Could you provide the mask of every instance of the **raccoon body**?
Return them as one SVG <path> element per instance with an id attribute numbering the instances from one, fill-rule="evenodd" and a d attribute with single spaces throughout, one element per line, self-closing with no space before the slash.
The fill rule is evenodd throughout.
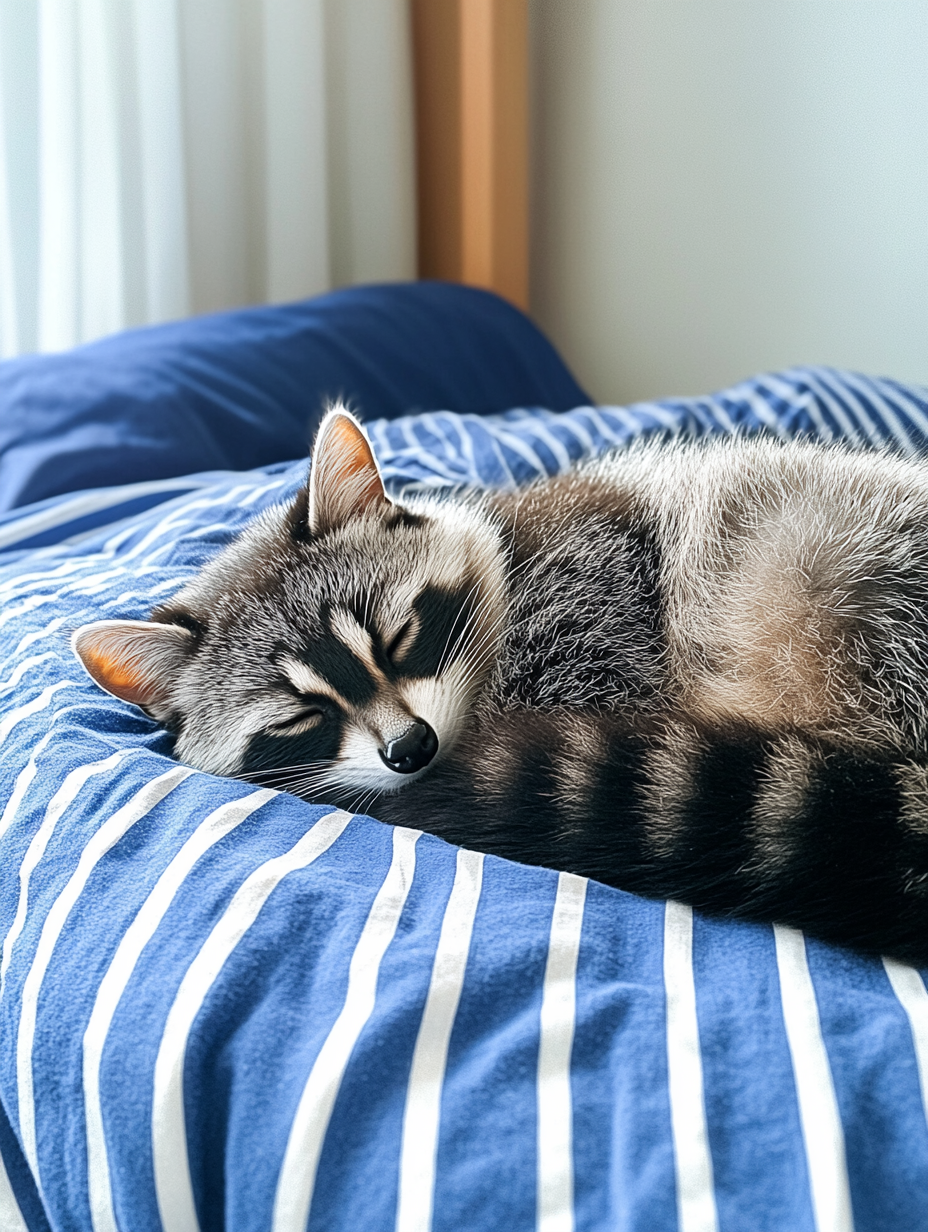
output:
<path id="1" fill-rule="evenodd" d="M 77 631 L 74 647 L 95 680 L 174 728 L 178 758 L 213 773 L 235 774 L 432 832 L 464 846 L 578 873 L 649 896 L 677 898 L 716 914 L 793 924 L 825 939 L 928 964 L 928 465 L 884 454 L 762 439 L 635 446 L 516 492 L 388 499 L 362 430 L 337 408 L 320 428 L 309 481 L 292 505 L 265 513 L 148 622 L 106 621 Z"/>

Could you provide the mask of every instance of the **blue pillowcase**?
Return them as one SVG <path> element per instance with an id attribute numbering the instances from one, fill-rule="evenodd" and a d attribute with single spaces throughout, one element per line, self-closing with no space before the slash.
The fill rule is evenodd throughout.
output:
<path id="1" fill-rule="evenodd" d="M 304 456 L 326 400 L 342 397 L 366 418 L 392 418 L 415 410 L 443 408 L 477 415 L 524 404 L 564 409 L 589 401 L 550 344 L 525 315 L 495 295 L 470 287 L 427 282 L 350 288 L 296 304 L 244 309 L 121 334 L 61 354 L 25 357 L 0 363 L 0 512 L 55 495 L 103 485 L 165 478 L 204 470 L 245 469 Z"/>

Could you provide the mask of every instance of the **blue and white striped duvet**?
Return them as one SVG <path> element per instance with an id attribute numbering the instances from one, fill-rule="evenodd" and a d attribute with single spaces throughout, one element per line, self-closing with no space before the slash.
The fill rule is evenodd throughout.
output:
<path id="1" fill-rule="evenodd" d="M 859 958 L 782 929 L 710 921 L 679 905 L 646 901 L 580 879 L 456 850 L 435 839 L 176 766 L 165 734 L 87 681 L 67 648 L 70 629 L 97 616 L 145 616 L 257 511 L 295 491 L 305 463 L 246 474 L 215 474 L 56 499 L 0 519 L 0 1157 L 0 1229 L 250 1230 L 499 1229 L 719 1232 L 904 1232 L 928 1227 L 928 991 L 916 971 Z M 378 453 L 393 483 L 515 482 L 646 431 L 757 428 L 928 447 L 928 392 L 817 368 L 758 378 L 720 396 L 629 407 L 463 418 L 441 413 L 370 425 Z"/>

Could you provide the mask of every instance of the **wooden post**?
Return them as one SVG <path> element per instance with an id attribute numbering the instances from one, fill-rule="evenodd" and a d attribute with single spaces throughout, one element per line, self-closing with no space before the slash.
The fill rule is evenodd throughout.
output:
<path id="1" fill-rule="evenodd" d="M 412 0 L 416 97 L 420 277 L 439 278 L 490 288 L 525 309 L 528 302 L 528 127 L 527 0 Z"/>

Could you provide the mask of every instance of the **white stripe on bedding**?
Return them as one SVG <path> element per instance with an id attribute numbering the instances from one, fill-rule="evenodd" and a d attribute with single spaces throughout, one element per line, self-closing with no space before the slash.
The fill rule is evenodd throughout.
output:
<path id="1" fill-rule="evenodd" d="M 537 1082 L 537 1203 L 536 1226 L 539 1232 L 574 1232 L 573 1190 L 572 1109 L 570 1065 L 575 1025 L 576 1001 L 576 976 L 587 886 L 586 878 L 562 872 L 559 876 L 552 918 L 542 996 Z"/>
<path id="2" fill-rule="evenodd" d="M 16 817 L 19 808 L 31 784 L 37 776 L 37 759 L 58 732 L 56 726 L 60 718 L 80 707 L 80 703 L 71 703 L 55 711 L 48 721 L 48 730 L 33 748 L 25 767 L 18 774 L 11 794 L 0 816 L 0 840 L 4 836 Z"/>
<path id="3" fill-rule="evenodd" d="M 596 446 L 592 435 L 587 425 L 577 416 L 573 417 L 555 421 L 562 430 L 568 432 L 579 443 L 584 457 L 591 456 L 595 451 Z"/>
<path id="4" fill-rule="evenodd" d="M 502 441 L 498 436 L 491 437 L 491 445 L 494 457 L 500 470 L 505 476 L 504 484 L 499 486 L 504 486 L 509 489 L 513 489 L 517 486 L 515 477 L 509 464 L 506 459 Z"/>
<path id="5" fill-rule="evenodd" d="M 502 443 L 525 462 L 533 471 L 534 477 L 541 478 L 546 476 L 547 470 L 537 451 L 537 446 L 539 437 L 537 433 L 531 440 L 500 430 L 499 438 Z M 565 451 L 561 445 L 559 450 L 551 449 L 555 456 Z M 511 469 L 507 464 L 506 469 L 510 476 L 510 480 L 514 483 Z"/>
<path id="6" fill-rule="evenodd" d="M 47 805 L 42 823 L 30 843 L 19 870 L 20 889 L 17 909 L 12 923 L 3 942 L 0 964 L 0 995 L 2 992 L 14 946 L 22 931 L 28 909 L 29 885 L 32 873 L 40 861 L 60 819 L 89 780 L 96 775 L 105 773 L 116 766 L 131 750 L 120 750 L 103 760 L 81 766 L 70 772 Z"/>
<path id="7" fill-rule="evenodd" d="M 0 594 L 6 603 L 25 592 L 29 588 L 47 583 L 52 580 L 58 580 L 80 574 L 101 558 L 97 555 L 81 559 L 68 559 L 51 569 L 37 570 L 24 573 L 15 573 L 5 582 L 0 585 Z M 36 559 L 41 553 L 30 554 L 30 560 Z"/>
<path id="8" fill-rule="evenodd" d="M 736 426 L 725 403 L 724 396 L 695 400 L 689 410 L 691 420 L 687 430 L 692 433 L 696 427 L 698 436 L 720 429 L 727 434 L 736 431 Z M 695 425 L 691 424 L 693 419 L 697 421 Z"/>
<path id="9" fill-rule="evenodd" d="M 474 450 L 474 442 L 468 418 L 464 417 L 462 421 L 460 438 L 463 456 L 466 466 L 468 476 L 476 476 L 480 473 Z M 421 447 L 408 421 L 403 421 L 403 430 L 413 450 L 417 453 L 421 453 Z"/>
<path id="10" fill-rule="evenodd" d="M 99 985 L 94 1005 L 83 1038 L 83 1082 L 87 1145 L 89 1201 L 94 1232 L 117 1232 L 111 1189 L 100 1093 L 100 1068 L 104 1046 L 115 1011 L 145 947 L 154 935 L 164 916 L 189 873 L 208 850 L 279 793 L 269 789 L 263 789 L 221 805 L 210 813 L 186 840 L 165 868 L 124 934 Z"/>
<path id="11" fill-rule="evenodd" d="M 9 712 L 0 723 L 0 743 L 3 743 L 13 728 L 20 722 L 39 712 L 47 707 L 56 693 L 66 687 L 76 687 L 75 682 L 65 679 L 43 689 L 41 693 L 34 698 Z"/>
<path id="12" fill-rule="evenodd" d="M 147 495 L 163 491 L 195 490 L 216 485 L 217 480 L 215 474 L 212 478 L 194 479 L 183 477 L 172 479 L 140 482 L 135 484 L 92 490 L 35 513 L 26 515 L 7 526 L 0 527 L 0 551 L 61 525 L 84 518 L 90 514 L 112 507 L 122 505 Z"/>
<path id="13" fill-rule="evenodd" d="M 542 419 L 533 425 L 532 441 L 526 443 L 531 455 L 536 459 L 537 474 L 543 478 L 547 473 L 547 469 L 538 453 L 538 446 L 543 444 L 553 456 L 558 470 L 565 471 L 569 469 L 572 463 L 571 457 L 565 445 L 550 425 Z M 508 447 L 518 450 L 521 438 L 511 434 L 500 432 Z"/>
<path id="14" fill-rule="evenodd" d="M 122 575 L 137 576 L 162 552 L 176 546 L 177 533 L 194 520 L 188 516 L 191 512 L 232 503 L 236 507 L 246 507 L 250 500 L 286 483 L 284 478 L 271 483 L 257 486 L 240 484 L 213 497 L 193 500 L 187 497 L 166 503 L 168 511 L 154 527 L 150 527 L 141 540 L 120 557 L 121 564 L 108 572 L 87 573 L 73 580 L 76 593 L 81 593 L 79 587 L 92 587 L 111 577 Z M 132 516 L 124 526 L 123 519 L 112 525 L 121 527 L 103 546 L 100 551 L 76 561 L 65 561 L 48 570 L 17 577 L 5 585 L 9 588 L 15 587 L 17 595 L 23 593 L 27 583 L 32 586 L 44 585 L 52 579 L 111 564 L 118 546 L 137 529 L 137 518 Z M 169 532 L 175 532 L 175 538 L 150 552 L 135 570 L 125 569 L 125 563 L 136 559 Z M 36 596 L 17 612 L 70 592 L 66 585 L 51 595 Z M 87 533 L 92 537 L 107 529 L 103 525 Z M 232 500 L 243 493 L 244 497 L 237 502 Z M 44 550 L 40 549 L 34 555 L 41 556 Z M 88 537 L 82 534 L 77 540 Z M 198 534 L 204 529 L 197 527 Z"/>
<path id="15" fill-rule="evenodd" d="M 817 401 L 825 407 L 836 421 L 841 438 L 851 441 L 856 444 L 862 444 L 864 438 L 859 430 L 862 426 L 854 420 L 851 413 L 839 399 L 832 395 L 827 386 L 823 386 L 820 374 L 807 371 L 804 375 L 810 388 L 816 396 Z M 865 427 L 870 428 L 869 421 Z M 810 404 L 810 412 L 814 404 Z"/>
<path id="16" fill-rule="evenodd" d="M 743 390 L 743 396 L 758 420 L 764 424 L 765 428 L 783 439 L 788 438 L 789 434 L 780 418 L 759 393 L 748 388 Z"/>
<path id="17" fill-rule="evenodd" d="M 290 872 L 307 867 L 337 841 L 351 820 L 351 814 L 339 809 L 320 818 L 289 851 L 263 863 L 245 879 L 186 971 L 168 1015 L 154 1068 L 152 1120 L 152 1143 L 156 1196 L 164 1232 L 195 1232 L 198 1226 L 187 1150 L 183 1087 L 183 1069 L 189 1032 L 205 998 L 229 957 L 257 918 L 272 891 Z"/>
<path id="18" fill-rule="evenodd" d="M 19 642 L 11 657 L 16 657 L 31 645 L 45 637 L 50 636 L 62 628 L 66 621 L 67 617 L 61 616 L 55 618 L 42 628 L 26 634 Z M 4 661 L 9 662 L 9 658 Z"/>
<path id="19" fill-rule="evenodd" d="M 35 514 L 28 514 L 5 527 L 0 528 L 0 551 L 8 550 L 17 544 L 47 530 L 62 527 L 99 510 L 114 508 L 152 492 L 163 491 L 176 491 L 181 494 L 164 502 L 170 511 L 155 528 L 161 533 L 185 524 L 174 520 L 182 512 L 232 500 L 242 492 L 246 494 L 237 504 L 241 507 L 248 507 L 270 491 L 282 486 L 288 481 L 286 477 L 251 485 L 238 484 L 230 489 L 223 488 L 220 496 L 213 500 L 190 502 L 190 493 L 206 488 L 216 488 L 218 484 L 216 475 L 200 479 L 187 477 L 90 492 Z M 110 559 L 121 542 L 134 532 L 139 518 L 142 514 L 121 515 L 112 520 L 65 538 L 61 542 L 72 546 L 112 529 L 114 533 L 97 556 Z M 36 550 L 35 557 L 55 551 L 57 544 L 49 548 Z M 66 562 L 48 573 L 50 577 L 69 566 Z"/>
<path id="20" fill-rule="evenodd" d="M 481 893 L 484 855 L 462 849 L 458 851 L 454 882 L 444 914 L 427 997 L 415 1047 L 407 1090 L 401 1144 L 396 1232 L 430 1232 L 442 1093 L 448 1047 L 464 980 L 475 917 Z"/>
<path id="21" fill-rule="evenodd" d="M 590 407 L 585 409 L 590 421 L 604 440 L 616 445 L 624 445 L 627 438 L 617 431 L 615 426 L 611 421 L 612 416 L 603 412 L 605 408 Z"/>
<path id="22" fill-rule="evenodd" d="M 0 692 L 4 693 L 9 691 L 16 686 L 28 670 L 58 656 L 55 651 L 47 651 L 42 654 L 28 657 L 20 662 L 7 680 L 0 682 Z"/>
<path id="23" fill-rule="evenodd" d="M 895 409 L 905 414 L 911 422 L 912 426 L 924 437 L 928 437 L 928 418 L 925 403 L 917 401 L 914 395 L 903 388 L 894 388 L 891 395 L 895 400 Z M 875 382 L 871 379 L 867 379 L 867 388 L 876 388 Z M 928 390 L 923 391 L 928 395 Z"/>
<path id="24" fill-rule="evenodd" d="M 30 1232 L 16 1199 L 2 1156 L 0 1156 L 0 1229 L 4 1232 Z"/>
<path id="25" fill-rule="evenodd" d="M 644 414 L 661 424 L 671 437 L 675 437 L 681 434 L 688 434 L 690 427 L 678 414 L 656 403 L 639 403 L 627 409 L 631 412 L 630 420 L 636 435 L 641 433 L 642 427 L 640 416 Z M 617 411 L 622 408 L 609 408 Z"/>
<path id="26" fill-rule="evenodd" d="M 147 783 L 124 805 L 100 825 L 82 851 L 76 869 L 50 908 L 43 925 L 34 957 L 23 985 L 20 1018 L 16 1045 L 17 1087 L 20 1133 L 24 1152 L 41 1191 L 40 1172 L 36 1144 L 32 1057 L 38 1000 L 44 978 L 56 944 L 69 915 L 95 867 L 107 852 L 141 819 L 194 771 L 184 767 L 176 767 Z"/>
<path id="27" fill-rule="evenodd" d="M 884 967 L 893 990 L 908 1018 L 916 1059 L 922 1101 L 928 1123 L 928 993 L 921 975 L 916 969 L 891 959 L 883 958 Z"/>
<path id="28" fill-rule="evenodd" d="M 774 930 L 784 1023 L 791 1056 L 808 1167 L 812 1202 L 817 1232 L 853 1232 L 853 1221 L 846 1162 L 843 1130 L 826 1049 L 822 1033 L 814 987 L 808 965 L 804 936 L 800 931 L 776 924 Z"/>
<path id="29" fill-rule="evenodd" d="M 55 732 L 53 727 L 40 740 L 33 749 L 25 766 L 18 774 L 14 784 L 13 790 L 0 816 L 0 839 L 4 835 L 14 819 L 21 803 L 29 787 L 36 777 L 38 756 L 47 746 Z M 59 711 L 53 716 L 52 723 L 56 717 Z"/>
<path id="30" fill-rule="evenodd" d="M 34 595 L 15 607 L 8 608 L 0 614 L 0 627 L 24 614 L 48 603 L 58 597 L 57 593 L 53 594 Z"/>
<path id="31" fill-rule="evenodd" d="M 912 455 L 918 454 L 918 447 L 910 436 L 900 415 L 882 395 L 874 384 L 864 379 L 858 379 L 854 374 L 844 373 L 843 380 L 846 388 L 853 390 L 861 399 L 866 399 L 872 404 L 879 421 L 887 430 L 890 436 L 903 452 Z"/>
<path id="32" fill-rule="evenodd" d="M 678 1216 L 680 1232 L 717 1232 L 718 1222 L 714 1193 L 713 1170 L 707 1130 L 692 957 L 693 933 L 693 915 L 691 907 L 669 900 L 665 905 L 663 966 L 666 1001 L 666 1033 L 670 1111 L 676 1175 Z"/>
<path id="33" fill-rule="evenodd" d="M 807 412 L 815 426 L 816 435 L 822 440 L 829 441 L 835 439 L 835 431 L 824 417 L 815 396 L 809 388 L 805 371 L 797 374 L 779 375 L 775 373 L 764 374 L 763 380 L 773 394 L 794 409 L 802 408 Z M 799 381 L 808 386 L 801 395 L 796 385 Z"/>
<path id="34" fill-rule="evenodd" d="M 238 503 L 238 508 L 248 508 L 258 500 L 269 492 L 285 485 L 290 480 L 286 477 L 282 478 L 277 478 L 271 481 L 257 486 Z"/>
<path id="35" fill-rule="evenodd" d="M 320 1154 L 341 1081 L 358 1037 L 374 1009 L 381 961 L 394 935 L 415 873 L 415 846 L 421 832 L 397 826 L 392 835 L 393 853 L 389 870 L 375 898 L 350 961 L 347 990 L 343 1007 L 331 1028 L 310 1071 L 291 1126 L 276 1189 L 271 1232 L 304 1232 L 307 1224 Z"/>
<path id="36" fill-rule="evenodd" d="M 814 386 L 818 398 L 835 417 L 845 416 L 840 421 L 842 438 L 847 435 L 846 423 L 850 422 L 862 442 L 872 447 L 879 448 L 884 440 L 879 428 L 872 420 L 862 405 L 853 397 L 848 389 L 836 389 L 828 383 L 826 371 L 821 371 L 814 374 L 814 379 L 810 377 L 809 383 Z"/>

